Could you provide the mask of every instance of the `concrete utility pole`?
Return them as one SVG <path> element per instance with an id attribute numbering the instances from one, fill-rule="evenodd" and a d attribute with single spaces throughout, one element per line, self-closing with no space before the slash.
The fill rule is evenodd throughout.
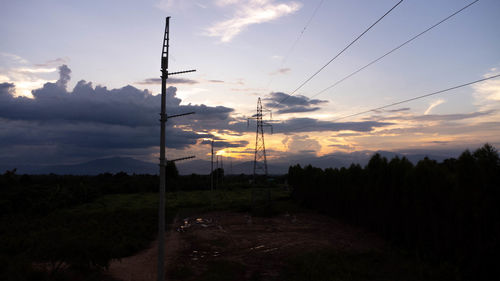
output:
<path id="1" fill-rule="evenodd" d="M 158 237 L 159 241 L 158 246 L 158 281 L 165 281 L 165 275 L 164 263 L 165 257 L 165 203 L 166 181 L 166 165 L 167 163 L 165 153 L 165 147 L 166 123 L 167 119 L 186 115 L 193 114 L 193 112 L 167 116 L 166 111 L 166 81 L 170 75 L 192 72 L 197 70 L 191 70 L 169 73 L 168 70 L 168 59 L 169 37 L 169 21 L 170 17 L 166 17 L 166 23 L 162 50 L 161 63 L 161 77 L 162 81 L 161 104 L 160 122 L 161 124 L 160 149 L 160 176 L 159 199 L 159 224 Z M 189 157 L 181 158 L 173 160 L 171 161 L 177 161 L 194 158 L 194 155 Z"/>

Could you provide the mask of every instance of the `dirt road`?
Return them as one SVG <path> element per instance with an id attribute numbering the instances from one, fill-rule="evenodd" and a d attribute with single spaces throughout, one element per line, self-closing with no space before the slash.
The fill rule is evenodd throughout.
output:
<path id="1" fill-rule="evenodd" d="M 373 235 L 361 230 L 341 223 L 331 218 L 315 213 L 284 214 L 273 217 L 252 217 L 245 213 L 227 212 L 213 212 L 192 216 L 183 220 L 177 220 L 176 226 L 168 233 L 166 241 L 166 264 L 168 280 L 199 280 L 212 266 L 225 267 L 219 262 L 231 263 L 229 267 L 241 267 L 241 280 L 253 280 L 258 276 L 257 280 L 272 280 L 277 277 L 284 261 L 289 257 L 302 252 L 318 250 L 326 248 L 352 252 L 363 252 L 379 249 L 384 246 L 382 241 Z M 128 281 L 156 280 L 157 241 L 151 247 L 135 256 L 112 262 L 109 272 L 116 279 Z"/>

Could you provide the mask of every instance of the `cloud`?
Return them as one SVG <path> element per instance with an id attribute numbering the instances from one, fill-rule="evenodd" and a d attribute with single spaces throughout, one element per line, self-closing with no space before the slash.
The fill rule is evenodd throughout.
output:
<path id="1" fill-rule="evenodd" d="M 375 119 L 380 120 L 392 120 L 419 121 L 419 122 L 424 121 L 456 121 L 475 118 L 485 116 L 491 116 L 497 111 L 493 110 L 489 110 L 487 111 L 479 111 L 467 113 L 449 114 L 438 114 L 416 115 L 410 115 L 410 114 L 402 116 L 379 116 Z M 373 117 L 369 117 L 368 119 L 373 119 Z"/>
<path id="2" fill-rule="evenodd" d="M 203 4 L 197 2 L 199 1 L 185 0 L 159 0 L 155 5 L 155 7 L 170 13 L 170 12 L 180 10 L 186 10 L 191 8 L 192 7 L 197 7 L 205 9 L 207 7 Z"/>
<path id="3" fill-rule="evenodd" d="M 216 0 L 216 5 L 223 7 L 226 6 L 236 4 L 242 2 L 242 0 Z"/>
<path id="4" fill-rule="evenodd" d="M 277 108 L 279 113 L 283 114 L 286 113 L 293 113 L 308 112 L 315 111 L 320 109 L 317 105 L 323 104 L 329 102 L 325 100 L 313 99 L 309 99 L 308 97 L 301 95 L 296 95 L 292 96 L 281 92 L 272 92 L 270 98 L 264 98 L 265 106 L 272 108 Z"/>
<path id="5" fill-rule="evenodd" d="M 412 119 L 419 121 L 452 121 L 468 119 L 484 116 L 490 115 L 495 112 L 491 110 L 489 111 L 479 112 L 475 112 L 459 114 L 451 114 L 433 115 L 429 114 L 425 115 L 415 116 Z"/>
<path id="6" fill-rule="evenodd" d="M 0 82 L 8 82 L 15 83 L 16 86 L 14 95 L 31 97 L 31 92 L 32 90 L 40 87 L 47 82 L 54 82 L 46 78 L 50 75 L 58 70 L 54 65 L 49 62 L 45 64 L 30 64 L 26 59 L 14 54 L 4 53 L 0 53 L 0 65 L 2 65 L 2 73 L 0 76 Z"/>
<path id="7" fill-rule="evenodd" d="M 403 108 L 402 108 L 390 110 L 387 110 L 385 111 L 393 113 L 398 112 L 408 111 L 412 108 L 407 107 Z"/>
<path id="8" fill-rule="evenodd" d="M 283 133 L 314 132 L 337 131 L 345 131 L 345 130 L 361 132 L 369 132 L 376 128 L 384 127 L 389 126 L 395 123 L 373 121 L 355 122 L 339 122 L 323 121 L 311 118 L 293 118 L 278 124 L 273 125 L 274 129 L 274 133 Z"/>
<path id="9" fill-rule="evenodd" d="M 103 86 L 93 86 L 91 82 L 80 80 L 72 90 L 66 89 L 72 71 L 64 65 L 59 68 L 59 79 L 54 83 L 46 83 L 40 88 L 33 91 L 33 98 L 15 96 L 15 83 L 0 83 L 0 120 L 2 124 L 0 128 L 0 155 L 13 155 L 13 150 L 22 153 L 23 148 L 33 152 L 38 150 L 43 151 L 50 147 L 55 155 L 46 161 L 57 159 L 64 162 L 75 157 L 76 153 L 82 157 L 101 157 L 122 155 L 128 151 L 132 153 L 140 151 L 154 153 L 159 143 L 159 130 L 158 113 L 160 109 L 160 95 L 153 95 L 148 91 L 129 86 L 117 89 L 108 89 Z M 196 114 L 178 118 L 173 118 L 167 122 L 167 148 L 183 149 L 196 144 L 203 139 L 214 137 L 208 131 L 214 127 L 223 128 L 235 120 L 229 115 L 235 110 L 222 106 L 193 105 L 195 104 L 181 105 L 181 100 L 176 95 L 177 88 L 170 86 L 167 90 L 167 113 L 171 115 L 194 111 Z M 244 146 L 246 142 L 227 142 L 228 146 L 235 147 Z M 60 149 L 64 147 L 64 153 Z"/>
<path id="10" fill-rule="evenodd" d="M 167 84 L 196 84 L 199 82 L 198 81 L 190 79 L 172 77 L 167 79 Z M 145 79 L 143 81 L 135 82 L 135 84 L 144 85 L 161 85 L 162 81 L 162 79 L 160 78 L 149 78 Z"/>
<path id="11" fill-rule="evenodd" d="M 292 70 L 289 68 L 281 68 L 275 71 L 270 73 L 270 75 L 285 74 L 289 73 Z"/>
<path id="12" fill-rule="evenodd" d="M 66 89 L 67 85 L 67 84 L 70 79 L 71 70 L 69 69 L 67 65 L 63 65 L 59 67 L 59 71 L 60 77 L 58 81 L 57 79 L 56 85 L 60 87 L 61 88 Z"/>
<path id="13" fill-rule="evenodd" d="M 16 70 L 22 73 L 50 73 L 55 72 L 58 70 L 55 68 L 21 68 Z"/>
<path id="14" fill-rule="evenodd" d="M 431 102 L 431 103 L 425 112 L 424 115 L 428 115 L 431 111 L 434 108 L 439 105 L 444 103 L 446 101 L 443 99 L 438 99 L 438 100 Z"/>
<path id="15" fill-rule="evenodd" d="M 292 14 L 301 8 L 302 4 L 298 2 L 276 3 L 272 0 L 248 0 L 244 1 L 225 0 L 216 2 L 220 6 L 226 6 L 230 5 L 235 6 L 235 11 L 233 15 L 230 19 L 219 22 L 207 28 L 207 36 L 219 37 L 221 42 L 230 42 L 233 38 L 251 25 L 263 23 L 271 21 L 287 15 Z"/>
<path id="16" fill-rule="evenodd" d="M 346 144 L 331 144 L 327 146 L 332 147 L 344 150 L 352 150 L 354 147 L 352 145 Z"/>
<path id="17" fill-rule="evenodd" d="M 208 80 L 208 82 L 213 83 L 225 83 L 223 82 L 225 81 L 221 80 L 211 79 L 213 80 Z"/>
<path id="18" fill-rule="evenodd" d="M 431 141 L 428 143 L 435 144 L 447 144 L 451 142 L 447 141 Z"/>
<path id="19" fill-rule="evenodd" d="M 479 83 L 472 86 L 474 90 L 474 95 L 473 93 L 474 100 L 474 104 L 478 107 L 483 110 L 500 110 L 500 79 L 496 79 L 490 80 Z M 487 77 L 500 74 L 497 68 L 492 68 L 490 72 L 485 74 L 484 77 Z"/>
<path id="20" fill-rule="evenodd" d="M 15 85 L 12 83 L 4 82 L 6 83 L 0 83 L 0 101 L 4 101 L 8 100 L 14 95 L 15 89 Z"/>
<path id="21" fill-rule="evenodd" d="M 287 147 L 289 152 L 295 153 L 308 154 L 314 154 L 320 150 L 321 150 L 321 146 L 318 141 L 312 138 L 311 138 L 307 135 L 300 136 L 298 135 L 294 135 L 289 138 L 287 142 L 286 147 Z"/>
<path id="22" fill-rule="evenodd" d="M 15 62 L 18 63 L 23 64 L 27 64 L 28 62 L 28 61 L 20 56 L 19 56 L 15 54 L 8 53 L 2 52 L 0 52 L 0 57 L 2 57 Z"/>
<path id="23" fill-rule="evenodd" d="M 246 147 L 249 143 L 249 142 L 244 140 L 240 141 L 231 141 L 219 140 L 215 140 L 214 143 L 214 147 L 221 148 L 227 148 Z M 208 139 L 206 139 L 199 143 L 202 144 L 210 145 L 212 141 Z"/>
<path id="24" fill-rule="evenodd" d="M 34 66 L 39 67 L 52 67 L 68 63 L 69 62 L 69 58 L 65 57 L 66 58 L 58 58 L 46 61 L 45 63 L 35 64 L 34 65 Z"/>

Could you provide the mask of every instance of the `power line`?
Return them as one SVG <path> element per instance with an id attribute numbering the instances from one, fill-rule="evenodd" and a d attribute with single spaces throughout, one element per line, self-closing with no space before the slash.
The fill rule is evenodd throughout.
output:
<path id="1" fill-rule="evenodd" d="M 488 77 L 474 81 L 463 84 L 438 91 L 423 95 L 412 98 L 397 102 L 389 104 L 368 110 L 344 116 L 331 120 L 333 122 L 347 118 L 348 118 L 364 114 L 370 112 L 376 112 L 376 111 L 397 105 L 412 101 L 431 96 L 446 92 L 467 86 L 488 80 L 500 77 L 500 74 Z"/>
<path id="2" fill-rule="evenodd" d="M 283 99 L 277 103 L 272 106 L 273 108 L 282 103 L 287 99 L 292 96 L 301 88 L 311 80 L 325 68 L 343 53 L 357 41 L 373 27 L 379 22 L 393 10 L 400 4 L 404 1 L 402 0 L 401 0 L 397 3 L 382 16 L 376 21 L 371 25 L 356 38 L 343 49 L 312 75 L 308 78 L 294 90 L 287 96 Z"/>
<path id="3" fill-rule="evenodd" d="M 278 68 L 279 69 L 280 69 L 284 66 L 290 55 L 293 51 L 305 32 L 308 27 L 317 13 L 324 0 L 320 0 L 312 14 L 294 42 L 293 43 L 285 55 L 285 56 L 282 61 Z M 273 76 L 269 81 L 265 89 L 269 89 L 270 86 L 274 79 Z M 266 95 L 267 96 L 270 94 Z"/>
<path id="4" fill-rule="evenodd" d="M 467 5 L 445 18 L 416 35 L 406 41 L 383 55 L 374 60 L 362 67 L 348 75 L 339 80 L 331 85 L 315 94 L 310 97 L 311 99 L 317 96 L 334 87 L 368 67 L 379 61 L 385 57 L 401 48 L 434 28 L 456 15 L 462 11 L 468 8 L 480 0 L 477 0 Z"/>
<path id="5" fill-rule="evenodd" d="M 375 108 L 348 115 L 343 116 L 329 121 L 334 122 L 340 120 L 356 116 L 371 112 L 376 112 L 379 110 L 416 100 L 435 95 L 439 94 L 460 88 L 474 84 L 493 79 L 500 77 L 500 73 L 492 76 L 477 80 L 448 88 L 427 94 L 408 99 L 396 102 Z M 309 125 L 303 126 L 292 129 L 294 130 L 298 130 L 311 126 Z"/>

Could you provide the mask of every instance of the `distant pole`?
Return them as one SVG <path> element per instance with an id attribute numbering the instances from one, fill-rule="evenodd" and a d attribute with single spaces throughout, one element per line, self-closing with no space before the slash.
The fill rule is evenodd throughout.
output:
<path id="1" fill-rule="evenodd" d="M 219 171 L 220 173 L 219 166 L 219 155 L 216 155 L 216 181 L 215 188 L 218 189 L 219 179 L 220 176 Z"/>
<path id="2" fill-rule="evenodd" d="M 223 165 L 223 157 L 221 154 L 220 158 L 221 156 L 221 162 L 220 160 L 221 164 L 221 171 L 222 171 L 224 170 Z M 224 174 L 222 174 L 221 177 L 221 184 L 223 184 L 224 180 Z"/>
<path id="3" fill-rule="evenodd" d="M 214 144 L 214 140 L 212 138 L 211 145 L 211 171 L 210 175 L 211 187 L 211 191 L 213 191 L 213 160 L 214 152 L 213 148 Z"/>

